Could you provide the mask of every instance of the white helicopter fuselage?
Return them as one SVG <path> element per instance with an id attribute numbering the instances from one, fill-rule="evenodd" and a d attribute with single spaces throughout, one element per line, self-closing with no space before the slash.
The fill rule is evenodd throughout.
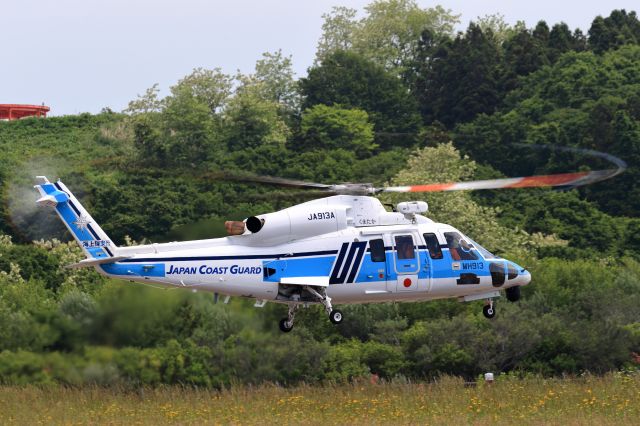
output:
<path id="1" fill-rule="evenodd" d="M 433 223 L 375 226 L 363 228 L 350 228 L 273 246 L 259 247 L 244 244 L 251 236 L 245 235 L 183 243 L 172 243 L 120 248 L 116 255 L 134 255 L 128 259 L 113 264 L 99 265 L 99 271 L 108 276 L 175 287 L 179 287 L 285 303 L 291 300 L 282 293 L 283 287 L 301 285 L 326 286 L 328 294 L 336 304 L 396 301 L 417 301 L 451 297 L 462 297 L 496 291 L 487 261 L 472 249 L 477 259 L 455 260 L 446 244 L 445 233 L 460 233 L 449 225 Z M 410 237 L 414 242 L 414 258 L 399 259 L 394 237 Z M 424 239 L 424 234 L 434 234 L 441 246 L 441 258 L 431 258 Z M 372 262 L 370 240 L 383 240 L 385 261 Z M 519 271 L 518 276 L 502 283 L 501 288 L 528 283 L 527 275 Z M 460 274 L 475 274 L 479 282 L 459 284 Z M 490 261 L 505 264 L 506 260 L 494 259 Z"/>
<path id="2" fill-rule="evenodd" d="M 510 261 L 496 257 L 449 225 L 435 222 L 417 213 L 426 211 L 426 202 L 399 203 L 397 212 L 388 212 L 377 198 L 366 196 L 338 195 L 311 201 L 276 212 L 249 218 L 241 226 L 241 234 L 223 238 L 125 247 L 116 247 L 62 182 L 51 183 L 43 177 L 44 183 L 35 186 L 41 194 L 38 204 L 53 206 L 88 257 L 73 267 L 95 267 L 98 272 L 110 277 L 170 287 L 212 292 L 220 295 L 237 296 L 290 305 L 289 325 L 293 324 L 293 314 L 299 304 L 322 303 L 331 312 L 331 301 L 336 304 L 399 301 L 419 301 L 455 297 L 465 301 L 496 298 L 501 290 L 528 284 L 531 278 L 529 272 Z"/>

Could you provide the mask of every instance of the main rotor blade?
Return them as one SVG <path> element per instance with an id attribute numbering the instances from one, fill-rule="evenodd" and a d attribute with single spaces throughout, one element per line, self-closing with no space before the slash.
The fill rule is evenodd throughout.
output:
<path id="1" fill-rule="evenodd" d="M 447 191 L 470 190 L 500 189 L 507 188 L 550 187 L 575 187 L 594 183 L 608 179 L 615 176 L 625 169 L 608 169 L 586 172 L 568 173 L 548 175 L 540 175 L 524 177 L 483 180 L 464 182 L 440 183 L 423 185 L 401 186 L 381 188 L 378 192 L 438 192 Z"/>
<path id="2" fill-rule="evenodd" d="M 589 149 L 571 147 L 536 145 L 538 144 L 517 144 L 515 146 L 539 149 L 549 149 L 576 153 L 604 159 L 614 164 L 618 168 L 582 172 L 527 176 L 527 177 L 506 178 L 463 182 L 439 183 L 422 185 L 400 186 L 375 189 L 376 192 L 435 192 L 465 190 L 474 190 L 535 187 L 558 187 L 571 188 L 596 183 L 613 177 L 623 172 L 627 168 L 627 164 L 619 158 L 612 155 Z"/>
<path id="3" fill-rule="evenodd" d="M 332 195 L 337 195 L 337 193 L 329 190 L 325 191 L 320 191 L 309 190 L 305 191 L 298 191 L 288 192 L 276 191 L 265 194 L 257 194 L 252 196 L 252 200 L 265 200 L 269 201 L 308 200 L 325 197 Z"/>
<path id="4" fill-rule="evenodd" d="M 208 178 L 232 181 L 245 182 L 252 182 L 269 184 L 286 187 L 297 188 L 301 188 L 325 190 L 330 190 L 334 185 L 330 185 L 317 183 L 291 179 L 267 176 L 262 176 L 249 174 L 245 174 L 226 172 L 209 172 L 202 176 Z"/>
<path id="5" fill-rule="evenodd" d="M 575 147 L 554 145 L 532 144 L 518 143 L 514 143 L 513 146 L 524 148 L 557 151 L 572 152 L 583 155 L 605 159 L 606 160 L 617 166 L 618 174 L 623 172 L 627 167 L 626 162 L 619 158 L 613 155 L 591 149 Z"/>

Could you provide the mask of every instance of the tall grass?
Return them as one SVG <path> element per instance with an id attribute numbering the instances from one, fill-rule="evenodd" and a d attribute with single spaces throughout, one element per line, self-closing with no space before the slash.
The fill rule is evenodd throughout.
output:
<path id="1" fill-rule="evenodd" d="M 303 386 L 284 388 L 273 385 L 235 387 L 221 391 L 172 386 L 131 390 L 115 388 L 13 387 L 0 387 L 0 424 L 7 424 L 197 424 L 478 424 L 558 424 L 569 425 L 638 424 L 640 420 L 640 376 L 621 374 L 602 377 L 588 377 L 569 380 L 532 378 L 499 380 L 491 385 L 481 383 L 474 387 L 466 387 L 461 379 L 445 377 L 434 383 L 426 384 L 389 383 L 385 384 L 356 383 L 345 385 Z"/>

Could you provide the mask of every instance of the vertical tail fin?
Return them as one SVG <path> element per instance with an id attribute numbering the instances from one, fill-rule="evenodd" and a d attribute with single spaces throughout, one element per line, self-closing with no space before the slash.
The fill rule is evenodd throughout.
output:
<path id="1" fill-rule="evenodd" d="M 70 232 L 83 250 L 87 257 L 96 259 L 114 257 L 113 253 L 116 247 L 111 240 L 75 197 L 61 181 L 52 183 L 44 176 L 36 176 L 41 183 L 33 187 L 39 191 L 41 197 L 35 202 L 39 205 L 49 206 L 54 208 Z"/>

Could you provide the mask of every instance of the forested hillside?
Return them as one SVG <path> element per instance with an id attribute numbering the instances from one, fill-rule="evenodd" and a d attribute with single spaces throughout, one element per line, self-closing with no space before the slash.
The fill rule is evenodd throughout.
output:
<path id="1" fill-rule="evenodd" d="M 608 16 L 595 18 L 586 34 L 563 23 L 505 24 L 498 15 L 481 18 L 456 34 L 457 15 L 440 7 L 422 9 L 410 0 L 385 0 L 371 3 L 357 19 L 357 11 L 339 6 L 325 16 L 315 62 L 304 76 L 294 76 L 291 59 L 280 51 L 263 53 L 251 75 L 226 75 L 219 69 L 197 69 L 174 84 L 165 98 L 156 84 L 132 101 L 125 111 L 0 123 L 0 383 L 183 383 L 210 386 L 269 381 L 284 383 L 346 380 L 375 373 L 382 377 L 431 378 L 444 373 L 472 377 L 486 371 L 557 375 L 636 368 L 640 343 L 640 59 L 640 22 L 635 13 L 617 9 Z M 62 178 L 117 244 L 221 236 L 223 221 L 280 209 L 308 199 L 294 192 L 229 179 L 249 174 L 278 176 L 326 183 L 355 182 L 417 184 L 572 171 L 610 167 L 601 160 L 552 149 L 539 149 L 539 145 L 593 149 L 616 155 L 630 165 L 622 176 L 578 190 L 558 191 L 535 189 L 419 195 L 430 204 L 430 218 L 456 226 L 489 249 L 525 265 L 534 277 L 519 303 L 500 302 L 499 315 L 491 322 L 483 318 L 478 304 L 452 301 L 343 307 L 347 319 L 338 327 L 331 325 L 316 307 L 304 310 L 294 332 L 281 335 L 276 325 L 285 307 L 251 308 L 253 301 L 233 300 L 229 305 L 215 304 L 212 295 L 158 289 L 105 279 L 92 271 L 63 268 L 82 257 L 63 227 L 49 211 L 35 209 L 34 175 Z M 408 198 L 389 195 L 384 202 L 397 202 Z"/>

